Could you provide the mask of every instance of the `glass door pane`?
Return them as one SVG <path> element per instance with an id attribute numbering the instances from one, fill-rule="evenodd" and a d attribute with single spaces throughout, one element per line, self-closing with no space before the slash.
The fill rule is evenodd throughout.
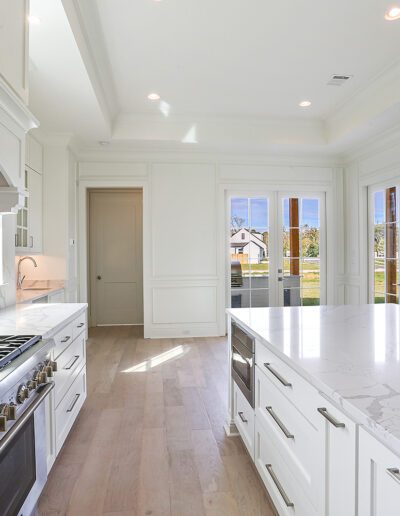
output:
<path id="1" fill-rule="evenodd" d="M 373 255 L 371 261 L 371 266 L 373 273 L 372 301 L 375 303 L 398 303 L 399 264 L 398 255 L 398 247 L 399 243 L 398 232 L 399 217 L 398 214 L 398 199 L 399 191 L 398 187 L 394 186 L 373 192 L 372 199 L 372 220 L 373 226 L 370 230 L 372 241 L 371 247 Z"/>
<path id="2" fill-rule="evenodd" d="M 281 303 L 285 306 L 300 306 L 319 305 L 321 301 L 321 199 L 317 197 L 288 197 L 282 197 L 281 209 L 282 213 L 282 253 L 281 257 L 282 269 L 280 281 L 282 285 L 281 294 Z"/>
<path id="3" fill-rule="evenodd" d="M 269 217 L 269 199 L 265 197 L 233 197 L 230 202 L 230 245 L 231 281 L 231 304 L 232 308 L 247 307 L 265 307 L 270 305 L 270 282 Z"/>

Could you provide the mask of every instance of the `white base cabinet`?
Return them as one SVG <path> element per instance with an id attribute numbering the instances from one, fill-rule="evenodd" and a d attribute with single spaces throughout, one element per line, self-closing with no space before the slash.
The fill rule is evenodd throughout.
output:
<path id="1" fill-rule="evenodd" d="M 86 352 L 87 316 L 86 312 L 80 314 L 72 321 L 68 323 L 54 335 L 55 346 L 52 351 L 52 360 L 57 363 L 57 369 L 54 373 L 54 380 L 55 386 L 48 397 L 46 404 L 47 457 L 48 472 L 49 472 L 69 433 L 80 410 L 86 398 Z"/>
<path id="2" fill-rule="evenodd" d="M 238 386 L 234 383 L 233 391 L 234 401 L 234 422 L 250 455 L 254 459 L 254 410 L 242 393 Z"/>
<path id="3" fill-rule="evenodd" d="M 398 516 L 400 513 L 400 458 L 379 442 L 364 429 L 360 427 L 359 436 L 359 479 L 358 498 L 359 516 Z"/>

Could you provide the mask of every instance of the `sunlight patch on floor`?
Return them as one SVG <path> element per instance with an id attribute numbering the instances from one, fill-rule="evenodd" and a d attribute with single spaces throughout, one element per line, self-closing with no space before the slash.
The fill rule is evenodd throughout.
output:
<path id="1" fill-rule="evenodd" d="M 132 367 L 122 371 L 124 373 L 128 373 L 145 372 L 170 360 L 175 359 L 186 354 L 189 350 L 189 346 L 185 346 L 179 345 L 165 352 L 155 356 L 151 358 Z"/>

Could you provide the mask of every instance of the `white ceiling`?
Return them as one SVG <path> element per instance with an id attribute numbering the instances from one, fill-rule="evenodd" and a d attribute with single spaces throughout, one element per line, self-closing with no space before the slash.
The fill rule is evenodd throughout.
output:
<path id="1" fill-rule="evenodd" d="M 294 0 L 290 1 L 262 0 L 63 0 L 31 0 L 31 13 L 43 18 L 41 25 L 32 27 L 31 42 L 33 69 L 31 73 L 32 107 L 46 129 L 70 130 L 86 141 L 104 139 L 108 128 L 112 140 L 137 143 L 188 144 L 218 148 L 220 146 L 263 150 L 267 145 L 333 147 L 341 142 L 353 143 L 361 138 L 400 123 L 400 21 L 388 22 L 384 20 L 385 9 L 394 2 L 386 0 Z M 332 74 L 351 74 L 354 78 L 342 87 L 326 86 Z M 148 101 L 147 94 L 157 92 L 162 96 L 162 103 Z M 312 108 L 302 109 L 297 104 L 304 99 L 312 100 Z M 61 2 L 68 16 L 69 26 Z"/>
<path id="2" fill-rule="evenodd" d="M 109 137 L 109 132 L 84 65 L 77 45 L 75 41 L 61 2 L 57 0 L 30 0 L 30 12 L 41 19 L 40 25 L 30 25 L 30 70 L 29 74 L 30 86 L 30 107 L 33 113 L 38 117 L 42 128 L 50 132 L 79 134 L 82 138 L 93 139 L 104 139 Z"/>

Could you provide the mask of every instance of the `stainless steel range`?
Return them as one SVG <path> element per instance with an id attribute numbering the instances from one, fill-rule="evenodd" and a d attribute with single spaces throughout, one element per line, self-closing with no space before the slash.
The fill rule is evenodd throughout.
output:
<path id="1" fill-rule="evenodd" d="M 46 426 L 44 400 L 53 388 L 53 374 L 56 369 L 56 364 L 50 360 L 50 350 L 54 342 L 42 340 L 40 336 L 24 335 L 26 336 L 0 336 L 0 503 L 0 515 L 5 516 L 28 516 L 33 513 L 38 499 L 47 479 L 46 446 Z"/>

